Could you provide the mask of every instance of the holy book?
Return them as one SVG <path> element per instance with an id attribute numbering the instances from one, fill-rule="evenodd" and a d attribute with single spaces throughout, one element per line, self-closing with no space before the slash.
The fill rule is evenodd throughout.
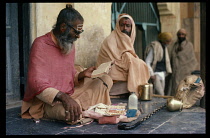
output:
<path id="1" fill-rule="evenodd" d="M 100 77 L 104 75 L 104 74 L 108 74 L 110 70 L 113 63 L 113 61 L 108 61 L 110 62 L 107 62 L 100 64 L 98 68 L 92 72 L 91 77 L 92 78 Z"/>

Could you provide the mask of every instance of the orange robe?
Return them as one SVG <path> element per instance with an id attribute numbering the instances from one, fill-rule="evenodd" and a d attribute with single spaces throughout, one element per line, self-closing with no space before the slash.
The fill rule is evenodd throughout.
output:
<path id="1" fill-rule="evenodd" d="M 115 63 L 112 67 L 111 72 L 110 70 L 109 74 L 114 81 L 127 81 L 127 87 L 130 92 L 136 92 L 137 96 L 138 94 L 138 89 L 139 85 L 144 85 L 142 84 L 148 83 L 150 76 L 148 67 L 145 62 L 136 55 L 133 45 L 134 45 L 134 41 L 136 36 L 135 24 L 131 16 L 127 15 L 123 15 L 117 20 L 116 27 L 111 33 L 103 42 L 100 49 L 97 60 L 97 66 L 105 62 L 111 61 L 111 60 L 115 61 Z M 127 17 L 131 20 L 132 24 L 131 36 L 130 37 L 124 33 L 121 32 L 119 25 L 119 20 L 123 17 Z"/>

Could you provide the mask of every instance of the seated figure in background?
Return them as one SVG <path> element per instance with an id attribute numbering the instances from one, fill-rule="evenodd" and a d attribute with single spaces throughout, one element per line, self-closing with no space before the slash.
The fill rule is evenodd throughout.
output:
<path id="1" fill-rule="evenodd" d="M 149 77 L 149 70 L 145 62 L 136 55 L 134 48 L 134 43 L 136 35 L 135 25 L 134 21 L 130 15 L 126 14 L 120 14 L 116 23 L 116 27 L 115 28 L 111 33 L 103 42 L 100 49 L 97 60 L 97 66 L 105 62 L 112 61 L 114 61 L 114 66 L 113 64 L 111 70 L 109 73 L 114 82 L 127 82 L 127 86 L 126 87 L 129 93 L 130 92 L 135 92 L 137 96 L 138 94 L 139 85 L 144 85 L 142 84 L 148 83 Z M 117 94 L 122 94 L 119 90 Z"/>

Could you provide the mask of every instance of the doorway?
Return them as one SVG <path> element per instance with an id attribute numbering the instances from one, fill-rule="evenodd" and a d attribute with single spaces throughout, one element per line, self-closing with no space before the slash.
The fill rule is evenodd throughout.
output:
<path id="1" fill-rule="evenodd" d="M 6 3 L 6 106 L 9 105 L 14 104 L 18 102 L 23 98 L 25 87 L 28 62 L 29 48 L 29 4 L 27 3 Z"/>

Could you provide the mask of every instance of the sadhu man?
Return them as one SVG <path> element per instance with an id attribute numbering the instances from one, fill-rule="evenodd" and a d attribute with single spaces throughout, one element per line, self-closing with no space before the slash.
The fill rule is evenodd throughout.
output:
<path id="1" fill-rule="evenodd" d="M 80 36 L 83 31 L 82 29 L 84 20 L 80 13 L 69 5 L 67 5 L 66 8 L 62 9 L 57 17 L 57 21 L 54 27 L 51 31 L 46 34 L 35 39 L 32 45 L 30 53 L 29 69 L 28 71 L 27 86 L 24 97 L 21 110 L 21 114 L 22 118 L 33 118 L 37 119 L 42 118 L 54 119 L 66 121 L 68 123 L 77 122 L 81 117 L 82 111 L 88 109 L 88 107 L 99 103 L 110 105 L 111 103 L 109 95 L 109 91 L 113 84 L 112 79 L 108 75 L 104 75 L 103 77 L 88 81 L 83 81 L 85 77 L 90 77 L 92 72 L 97 68 L 91 67 L 81 72 L 77 72 L 74 67 L 75 51 L 75 47 L 74 43 Z"/>
<path id="2" fill-rule="evenodd" d="M 112 61 L 114 61 L 114 65 L 113 65 L 109 74 L 113 80 L 115 82 L 119 81 L 123 81 L 127 82 L 127 88 L 129 92 L 135 92 L 138 96 L 138 88 L 139 86 L 147 83 L 150 77 L 148 68 L 145 62 L 136 55 L 134 48 L 134 43 L 136 35 L 135 24 L 133 19 L 130 15 L 126 14 L 120 14 L 118 18 L 116 23 L 116 27 L 111 33 L 103 42 L 100 49 L 97 60 L 97 66 L 105 62 Z"/>
<path id="3" fill-rule="evenodd" d="M 172 74 L 169 83 L 167 95 L 172 95 L 173 97 L 176 93 L 177 86 L 179 85 L 180 81 L 184 79 L 186 76 L 191 75 L 191 74 L 196 68 L 198 64 L 197 59 L 196 59 L 192 43 L 186 39 L 187 33 L 185 29 L 179 29 L 177 33 L 177 40 L 174 44 L 171 51 L 171 58 Z"/>

